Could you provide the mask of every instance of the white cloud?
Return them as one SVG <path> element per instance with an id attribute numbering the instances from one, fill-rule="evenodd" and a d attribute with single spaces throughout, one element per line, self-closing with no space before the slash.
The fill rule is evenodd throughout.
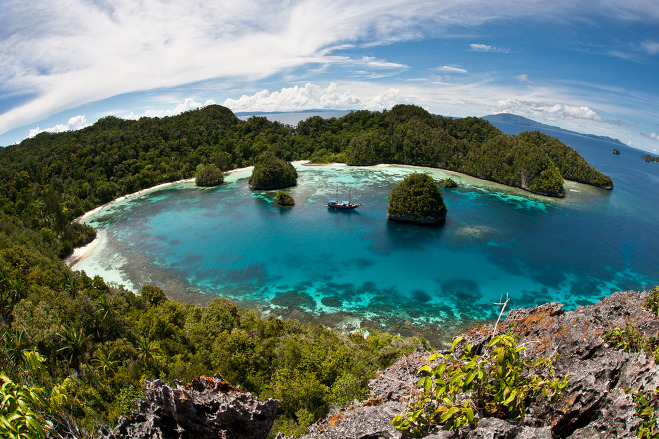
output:
<path id="1" fill-rule="evenodd" d="M 587 106 L 574 106 L 562 104 L 550 104 L 542 102 L 523 101 L 516 99 L 500 100 L 497 104 L 497 111 L 522 115 L 531 118 L 541 114 L 548 120 L 571 119 L 581 119 L 601 122 L 605 122 L 596 112 Z"/>
<path id="2" fill-rule="evenodd" d="M 42 132 L 58 133 L 68 131 L 72 131 L 80 129 L 88 126 L 85 115 L 78 115 L 73 117 L 68 120 L 67 124 L 59 124 L 52 127 L 41 130 L 39 127 L 34 128 L 29 130 L 28 138 L 33 137 Z"/>
<path id="3" fill-rule="evenodd" d="M 453 73 L 463 73 L 461 74 L 467 73 L 467 70 L 458 67 L 450 66 L 445 65 L 445 66 L 438 67 L 436 70 Z"/>
<path id="4" fill-rule="evenodd" d="M 484 52 L 493 52 L 504 53 L 508 53 L 511 51 L 508 49 L 502 48 L 484 44 L 470 44 L 469 47 L 470 47 L 469 51 Z"/>
<path id="5" fill-rule="evenodd" d="M 137 115 L 131 112 L 130 114 L 122 116 L 123 118 L 130 119 L 138 119 L 142 117 L 161 117 L 177 115 L 186 111 L 202 108 L 209 105 L 215 104 L 215 101 L 211 99 L 206 100 L 204 103 L 197 102 L 194 98 L 188 97 L 183 102 L 178 104 L 173 109 L 148 110 L 141 114 Z"/>
<path id="6" fill-rule="evenodd" d="M 520 74 L 515 77 L 519 83 L 526 83 L 531 84 L 533 83 L 529 78 L 527 74 Z"/>
<path id="7" fill-rule="evenodd" d="M 641 135 L 651 139 L 659 141 L 659 134 L 652 132 L 654 133 L 641 133 Z"/>
<path id="8" fill-rule="evenodd" d="M 386 89 L 378 93 L 355 95 L 347 87 L 340 87 L 333 82 L 325 88 L 309 83 L 302 87 L 296 86 L 283 88 L 279 91 L 270 91 L 266 89 L 250 95 L 243 95 L 237 99 L 227 99 L 222 103 L 234 112 L 253 111 L 271 112 L 276 111 L 296 111 L 312 109 L 362 109 L 379 110 L 390 108 L 400 102 L 400 90 L 393 88 Z"/>

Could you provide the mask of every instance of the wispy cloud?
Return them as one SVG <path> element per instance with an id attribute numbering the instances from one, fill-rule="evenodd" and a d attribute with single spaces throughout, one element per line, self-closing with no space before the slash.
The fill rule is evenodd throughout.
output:
<path id="1" fill-rule="evenodd" d="M 641 133 L 642 136 L 658 141 L 659 141 L 659 134 L 652 132 L 654 133 Z"/>
<path id="2" fill-rule="evenodd" d="M 651 55 L 655 55 L 659 54 L 659 42 L 653 41 L 644 41 L 641 45 L 642 50 L 647 53 Z"/>
<path id="3" fill-rule="evenodd" d="M 403 64 L 385 61 L 385 60 L 376 59 L 375 57 L 369 57 L 365 56 L 361 58 L 361 64 L 363 64 L 373 68 L 384 69 L 409 69 L 409 66 Z"/>
<path id="4" fill-rule="evenodd" d="M 511 51 L 508 49 L 502 48 L 484 44 L 479 44 L 473 43 L 469 45 L 470 49 L 469 48 L 470 51 L 481 52 L 491 52 L 504 53 L 508 53 Z"/>
<path id="5" fill-rule="evenodd" d="M 527 74 L 520 74 L 515 77 L 516 80 L 521 83 L 526 83 L 531 84 L 533 83 L 529 78 Z"/>
<path id="6" fill-rule="evenodd" d="M 448 66 L 446 65 L 444 66 L 439 67 L 435 70 L 452 73 L 458 73 L 463 74 L 467 73 L 467 70 L 465 69 L 453 66 Z"/>

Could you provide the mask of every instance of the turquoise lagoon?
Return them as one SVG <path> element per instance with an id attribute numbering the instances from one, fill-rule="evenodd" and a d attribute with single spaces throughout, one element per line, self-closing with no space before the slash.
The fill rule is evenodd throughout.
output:
<path id="1" fill-rule="evenodd" d="M 169 186 L 112 204 L 84 219 L 99 230 L 99 242 L 72 268 L 118 282 L 138 292 L 143 284 L 160 285 L 168 295 L 200 303 L 219 295 L 272 315 L 296 318 L 342 328 L 377 328 L 408 335 L 421 333 L 438 346 L 473 324 L 496 319 L 500 309 L 492 304 L 509 294 L 511 307 L 527 307 L 550 301 L 562 302 L 569 308 L 593 302 L 616 291 L 651 288 L 659 282 L 659 165 L 644 163 L 638 150 L 621 147 L 622 156 L 614 156 L 606 142 L 583 138 L 580 152 L 600 169 L 614 177 L 616 187 L 612 192 L 566 181 L 567 196 L 562 200 L 544 197 L 446 171 L 402 166 L 351 167 L 298 165 L 298 186 L 288 190 L 297 203 L 292 207 L 279 207 L 273 202 L 275 191 L 251 191 L 248 186 L 249 169 L 231 173 L 220 188 L 202 189 L 189 182 Z M 461 186 L 443 191 L 449 215 L 444 226 L 432 227 L 387 222 L 386 216 L 387 196 L 395 185 L 412 172 L 425 172 L 437 179 L 451 176 Z M 337 195 L 344 200 L 351 191 L 353 201 L 364 204 L 355 211 L 339 212 L 326 209 L 325 202 Z"/>

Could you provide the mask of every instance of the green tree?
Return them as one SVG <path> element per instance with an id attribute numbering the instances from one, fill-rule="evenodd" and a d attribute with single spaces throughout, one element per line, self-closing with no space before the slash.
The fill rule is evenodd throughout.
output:
<path id="1" fill-rule="evenodd" d="M 199 165 L 197 169 L 197 175 L 195 180 L 196 186 L 216 186 L 222 184 L 224 180 L 224 173 L 214 164 L 210 164 L 208 165 Z"/>

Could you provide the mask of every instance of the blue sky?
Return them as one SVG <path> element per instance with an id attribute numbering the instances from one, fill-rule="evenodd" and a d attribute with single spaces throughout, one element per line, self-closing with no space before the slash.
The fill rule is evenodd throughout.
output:
<path id="1" fill-rule="evenodd" d="M 32 2 L 3 0 L 0 18 L 0 145 L 7 145 L 44 130 L 55 131 L 81 128 L 108 114 L 126 118 L 170 115 L 211 103 L 224 105 L 235 111 L 296 111 L 308 109 L 387 109 L 400 102 L 420 105 L 433 113 L 457 117 L 508 112 L 572 130 L 614 137 L 636 148 L 656 152 L 659 148 L 659 3 L 655 0 L 559 0 L 547 1 L 521 0 L 445 0 L 441 1 L 363 0 L 358 1 L 304 0 L 207 1 L 203 0 L 36 0 Z"/>

